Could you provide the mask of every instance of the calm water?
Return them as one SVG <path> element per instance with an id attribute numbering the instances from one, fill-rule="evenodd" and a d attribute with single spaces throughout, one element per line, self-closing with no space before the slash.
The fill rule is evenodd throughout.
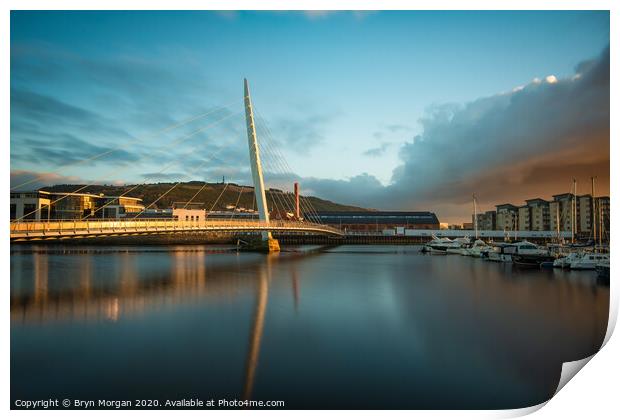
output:
<path id="1" fill-rule="evenodd" d="M 212 247 L 110 247 L 83 254 L 61 253 L 71 247 L 11 247 L 11 399 L 77 398 L 84 399 L 170 399 L 175 398 L 283 400 L 286 408 L 514 408 L 537 404 L 551 397 L 557 385 L 562 362 L 587 357 L 599 348 L 607 329 L 609 287 L 597 284 L 595 273 L 512 269 L 507 265 L 458 256 L 424 256 L 414 246 L 345 246 L 312 252 L 310 247 L 290 248 L 276 256 L 228 252 Z"/>

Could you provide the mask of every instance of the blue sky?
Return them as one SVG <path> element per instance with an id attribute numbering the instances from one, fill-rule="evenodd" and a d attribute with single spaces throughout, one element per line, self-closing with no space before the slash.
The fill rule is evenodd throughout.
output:
<path id="1" fill-rule="evenodd" d="M 232 12 L 11 12 L 11 168 L 16 180 L 35 173 L 55 172 L 59 178 L 116 182 L 145 182 L 145 173 L 160 177 L 215 180 L 226 174 L 233 181 L 248 182 L 246 139 L 242 111 L 242 77 L 250 79 L 254 103 L 270 129 L 273 139 L 264 139 L 282 152 L 295 175 L 286 177 L 284 168 L 273 165 L 272 184 L 299 177 L 315 192 L 337 200 L 341 194 L 328 187 L 340 182 L 353 186 L 361 179 L 370 184 L 359 188 L 381 188 L 400 183 L 415 136 L 429 138 L 429 120 L 436 121 L 442 110 L 449 109 L 452 114 L 483 98 L 492 98 L 553 74 L 560 81 L 572 79 L 578 72 L 577 65 L 599 57 L 609 45 L 609 16 L 608 12 L 376 12 L 372 13 Z M 135 140 L 148 133 L 219 106 L 227 109 L 144 142 Z M 58 168 L 62 165 L 123 144 L 123 150 L 95 164 Z M 169 150 L 163 146 L 184 134 L 225 117 L 229 117 L 211 129 Z M 440 206 L 424 195 L 424 200 L 398 202 L 399 207 Z M 352 196 L 346 198 L 371 207 L 382 207 L 384 201 Z M 432 171 L 424 178 L 426 183 L 439 182 L 437 190 L 446 186 L 443 176 L 433 180 Z M 394 194 L 417 194 L 417 190 L 398 189 Z M 456 136 L 452 148 L 467 147 Z M 459 197 L 447 214 L 464 204 Z M 157 173 L 175 158 L 180 163 Z M 208 162 L 190 161 L 208 155 Z M 488 203 L 501 197 L 489 193 Z M 144 152 L 162 146 L 146 157 Z"/>

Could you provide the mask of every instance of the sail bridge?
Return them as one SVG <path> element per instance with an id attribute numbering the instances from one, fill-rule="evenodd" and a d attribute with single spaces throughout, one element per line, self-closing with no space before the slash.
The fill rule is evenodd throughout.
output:
<path id="1" fill-rule="evenodd" d="M 171 219 L 157 219 L 101 220 L 94 219 L 85 221 L 73 220 L 33 221 L 21 221 L 11 223 L 10 238 L 14 241 L 27 241 L 51 239 L 80 238 L 91 238 L 109 236 L 127 236 L 198 232 L 226 232 L 230 233 L 273 232 L 286 232 L 309 233 L 340 236 L 344 235 L 339 229 L 320 224 L 308 222 L 282 221 L 238 220 L 234 221 L 224 220 L 182 221 Z"/>
<path id="2" fill-rule="evenodd" d="M 28 241 L 55 240 L 71 238 L 97 238 L 115 236 L 128 236 L 195 233 L 199 232 L 260 233 L 260 237 L 243 245 L 249 249 L 270 252 L 279 251 L 279 242 L 272 236 L 272 232 L 344 236 L 343 232 L 336 228 L 322 224 L 310 202 L 301 197 L 301 205 L 298 194 L 293 201 L 289 195 L 279 190 L 279 194 L 271 193 L 272 212 L 276 214 L 278 220 L 271 220 L 264 180 L 261 150 L 271 152 L 270 158 L 276 161 L 271 167 L 284 168 L 281 173 L 289 173 L 293 172 L 274 146 L 260 147 L 258 140 L 255 113 L 251 99 L 248 80 L 244 79 L 244 106 L 250 164 L 258 219 L 234 219 L 243 188 L 240 189 L 239 196 L 229 219 L 207 219 L 210 212 L 205 210 L 207 216 L 193 220 L 177 220 L 173 218 L 148 218 L 140 217 L 148 209 L 152 207 L 181 183 L 177 183 L 158 197 L 141 211 L 133 216 L 111 219 L 91 217 L 95 214 L 105 215 L 104 208 L 117 204 L 121 198 L 126 197 L 141 184 L 135 185 L 119 196 L 94 209 L 90 215 L 69 220 L 42 219 L 42 206 L 11 221 L 10 236 L 11 241 Z M 234 115 L 229 113 L 227 116 L 179 138 L 163 147 L 168 149 Z M 49 209 L 68 197 L 73 197 L 93 184 L 90 184 L 77 189 L 45 204 L 49 218 Z M 205 117 L 214 112 L 210 111 L 161 130 L 161 133 L 176 129 L 181 126 Z M 121 149 L 116 148 L 76 163 L 91 162 Z M 221 194 L 209 207 L 213 210 L 229 184 L 225 184 Z M 34 179 L 11 189 L 13 190 L 39 179 Z M 161 169 L 161 173 L 173 164 L 169 162 Z M 281 215 L 293 215 L 289 221 Z M 186 154 L 176 159 L 182 163 Z M 202 189 L 193 196 L 186 206 L 198 195 Z M 302 214 L 299 207 L 305 207 Z M 267 128 L 264 132 L 271 136 Z M 115 169 L 114 176 L 119 176 Z"/>

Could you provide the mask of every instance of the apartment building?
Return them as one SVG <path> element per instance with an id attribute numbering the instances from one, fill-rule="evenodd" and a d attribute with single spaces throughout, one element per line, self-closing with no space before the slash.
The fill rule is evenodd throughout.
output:
<path id="1" fill-rule="evenodd" d="M 514 205 L 506 203 L 507 204 L 496 205 L 496 230 L 506 230 L 508 231 L 513 230 L 518 227 L 518 207 Z"/>

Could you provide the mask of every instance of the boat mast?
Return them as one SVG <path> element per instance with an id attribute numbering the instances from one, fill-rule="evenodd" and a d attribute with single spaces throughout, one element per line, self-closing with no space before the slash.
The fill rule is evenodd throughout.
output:
<path id="1" fill-rule="evenodd" d="M 591 210 L 592 222 L 591 226 L 592 228 L 592 236 L 594 244 L 596 245 L 597 235 L 597 212 L 596 208 L 595 187 L 595 177 L 591 177 L 591 186 L 592 192 L 591 190 L 592 200 L 592 212 Z"/>
<path id="2" fill-rule="evenodd" d="M 573 178 L 573 196 L 571 212 L 571 242 L 575 244 L 576 222 L 576 215 L 577 211 L 576 194 L 577 183 L 575 178 Z"/>
<path id="3" fill-rule="evenodd" d="M 473 200 L 474 221 L 475 238 L 478 239 L 478 223 L 476 205 L 476 199 L 475 192 L 472 196 Z"/>
<path id="4" fill-rule="evenodd" d="M 557 203 L 556 208 L 556 231 L 558 243 L 560 243 L 560 227 L 559 208 L 559 203 Z"/>
<path id="5" fill-rule="evenodd" d="M 602 242 L 603 238 L 602 237 L 604 224 L 603 223 L 603 216 L 602 207 L 599 202 L 598 208 L 599 212 L 599 247 L 602 248 Z"/>

